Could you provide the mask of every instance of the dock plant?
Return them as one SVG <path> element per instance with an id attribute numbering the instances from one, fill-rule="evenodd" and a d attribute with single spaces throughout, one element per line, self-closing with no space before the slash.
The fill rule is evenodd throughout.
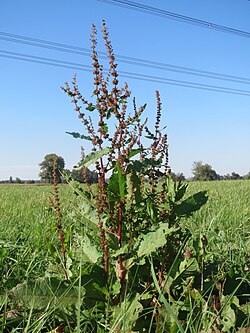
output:
<path id="1" fill-rule="evenodd" d="M 98 184 L 96 189 L 83 190 L 76 183 L 68 179 L 69 183 L 81 197 L 83 207 L 82 222 L 84 226 L 80 235 L 81 253 L 84 263 L 81 268 L 82 278 L 86 283 L 86 292 L 82 307 L 91 307 L 100 311 L 98 321 L 103 328 L 116 332 L 127 332 L 141 330 L 163 332 L 166 327 L 183 330 L 179 315 L 186 305 L 188 295 L 196 276 L 201 273 L 198 258 L 205 245 L 201 241 L 192 247 L 188 228 L 182 228 L 181 220 L 188 217 L 206 203 L 207 197 L 205 190 L 183 199 L 188 185 L 172 181 L 168 161 L 169 151 L 166 127 L 161 125 L 162 105 L 159 91 L 156 91 L 156 104 L 155 121 L 152 127 L 145 116 L 147 104 L 138 107 L 135 98 L 131 99 L 131 94 L 127 83 L 120 87 L 116 60 L 105 22 L 102 21 L 102 36 L 105 44 L 109 66 L 108 70 L 100 63 L 97 48 L 97 29 L 93 24 L 91 34 L 94 86 L 91 99 L 86 98 L 79 89 L 76 76 L 72 80 L 71 84 L 65 83 L 63 90 L 70 97 L 77 115 L 83 125 L 83 133 L 67 132 L 74 137 L 91 142 L 92 150 L 80 163 L 77 167 L 82 169 L 94 166 L 98 176 Z"/>

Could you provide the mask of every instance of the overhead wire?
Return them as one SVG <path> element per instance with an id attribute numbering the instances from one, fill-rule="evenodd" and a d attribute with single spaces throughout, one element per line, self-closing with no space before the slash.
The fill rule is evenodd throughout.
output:
<path id="1" fill-rule="evenodd" d="M 188 81 L 169 79 L 162 77 L 129 72 L 127 71 L 119 71 L 120 77 L 130 78 L 134 79 L 172 85 L 212 91 L 239 95 L 250 96 L 250 91 L 247 90 L 230 88 L 218 86 L 204 84 Z M 92 72 L 92 66 L 84 65 L 72 62 L 49 58 L 36 56 L 27 54 L 0 50 L 0 57 L 2 57 L 36 63 L 66 68 L 81 70 L 89 72 Z M 104 73 L 108 73 L 108 69 L 104 69 Z"/>
<path id="2" fill-rule="evenodd" d="M 158 8 L 131 1 L 127 0 L 97 0 L 97 1 L 109 4 L 131 9 L 137 11 L 154 15 L 173 20 L 179 21 L 209 29 L 232 34 L 237 35 L 241 37 L 250 38 L 250 32 L 245 31 L 233 28 L 207 21 L 202 20 L 168 11 Z"/>
<path id="3" fill-rule="evenodd" d="M 166 63 L 154 61 L 133 57 L 116 54 L 116 59 L 120 62 L 138 66 L 160 70 L 169 71 L 184 74 L 219 80 L 235 82 L 246 84 L 250 84 L 250 78 L 243 77 L 208 71 L 204 70 L 200 70 L 188 67 L 173 65 Z M 31 37 L 18 35 L 4 32 L 0 32 L 0 40 L 28 45 L 31 46 L 43 48 L 68 53 L 86 56 L 91 56 L 91 51 L 86 48 L 50 41 L 35 38 Z M 100 58 L 106 58 L 105 52 L 99 51 L 98 53 Z"/>

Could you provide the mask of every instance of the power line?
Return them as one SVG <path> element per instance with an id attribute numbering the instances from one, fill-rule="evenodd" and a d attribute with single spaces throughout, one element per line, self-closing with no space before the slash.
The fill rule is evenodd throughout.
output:
<path id="1" fill-rule="evenodd" d="M 205 21 L 191 17 L 182 15 L 154 7 L 141 4 L 136 2 L 124 0 L 97 0 L 97 1 L 126 8 L 141 12 L 146 13 L 153 15 L 186 23 L 198 26 L 205 28 L 210 28 L 208 29 L 233 34 L 242 37 L 250 38 L 250 33 L 248 32 L 221 25 L 207 21 Z"/>
<path id="2" fill-rule="evenodd" d="M 119 62 L 125 63 L 138 66 L 155 69 L 174 72 L 183 74 L 215 79 L 219 80 L 235 82 L 246 84 L 250 84 L 250 78 L 247 78 L 203 70 L 194 69 L 194 68 L 172 65 L 171 64 L 153 61 L 134 57 L 119 55 L 117 53 L 116 57 Z M 56 42 L 48 41 L 40 39 L 3 32 L 0 32 L 0 40 L 23 44 L 41 48 L 50 49 L 62 52 L 69 53 L 86 56 L 90 56 L 91 54 L 90 50 L 80 47 Z M 106 53 L 99 51 L 100 58 L 106 58 Z"/>
<path id="3" fill-rule="evenodd" d="M 138 80 L 154 82 L 172 85 L 212 91 L 232 94 L 250 96 L 250 91 L 240 89 L 236 89 L 218 86 L 209 85 L 187 81 L 179 80 L 167 79 L 163 77 L 154 76 L 135 73 L 124 71 L 119 71 L 120 76 L 127 78 L 130 78 Z M 42 57 L 26 54 L 1 50 L 0 51 L 0 57 L 2 57 L 36 63 L 54 66 L 72 69 L 83 70 L 83 71 L 92 72 L 92 67 L 90 66 L 80 64 L 61 60 Z M 104 73 L 108 73 L 108 70 L 104 68 Z"/>

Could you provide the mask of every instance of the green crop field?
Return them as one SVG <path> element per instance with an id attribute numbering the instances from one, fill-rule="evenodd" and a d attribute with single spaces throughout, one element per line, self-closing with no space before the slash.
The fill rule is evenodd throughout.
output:
<path id="1" fill-rule="evenodd" d="M 250 181 L 217 181 L 213 182 L 190 182 L 187 195 L 199 191 L 206 190 L 209 198 L 207 203 L 187 221 L 189 227 L 194 234 L 198 232 L 202 234 L 206 235 L 213 254 L 221 259 L 243 264 L 247 261 L 250 251 Z M 53 195 L 53 191 L 52 186 L 28 185 L 0 185 L 0 209 L 1 213 L 0 234 L 0 244 L 6 243 L 10 246 L 18 245 L 24 249 L 27 256 L 30 250 L 32 255 L 46 249 L 46 241 L 43 237 L 54 236 L 50 229 L 55 224 L 55 217 L 51 209 L 49 201 L 49 196 Z M 74 209 L 77 200 L 72 191 L 68 185 L 61 185 L 59 188 L 62 211 L 65 217 L 64 223 L 68 225 L 81 222 L 74 219 L 70 220 L 67 210 Z"/>
<path id="2" fill-rule="evenodd" d="M 213 182 L 198 182 L 190 183 L 190 192 L 194 192 L 206 189 L 209 197 L 207 204 L 202 207 L 200 211 L 196 212 L 189 222 L 194 233 L 198 230 L 205 235 L 208 239 L 209 244 L 214 255 L 223 260 L 227 260 L 244 265 L 249 258 L 250 248 L 250 181 L 217 181 Z"/>
<path id="3" fill-rule="evenodd" d="M 67 285 L 58 287 L 59 293 L 55 301 L 50 301 L 51 297 L 47 291 L 42 298 L 29 295 L 24 296 L 28 289 L 27 285 L 28 281 L 41 281 L 45 278 L 62 278 L 63 272 L 59 261 L 60 244 L 55 226 L 57 219 L 49 201 L 49 196 L 53 196 L 52 186 L 46 185 L 0 185 L 0 210 L 1 214 L 0 227 L 0 279 L 1 303 L 0 332 L 47 332 L 60 325 L 62 321 L 70 322 L 74 316 L 68 312 L 64 313 L 61 307 L 67 298 L 72 297 L 79 301 L 79 288 L 74 292 L 74 286 Z M 194 238 L 197 236 L 206 237 L 206 253 L 208 260 L 216 264 L 217 273 L 234 270 L 238 279 L 244 279 L 246 287 L 241 292 L 249 301 L 250 206 L 250 181 L 220 181 L 218 182 L 193 182 L 189 184 L 186 196 L 201 190 L 206 190 L 209 198 L 206 204 L 189 219 L 184 219 L 182 223 L 190 230 Z M 77 250 L 73 248 L 76 243 L 73 235 L 76 230 L 80 233 L 82 226 L 81 198 L 75 195 L 69 185 L 59 185 L 59 194 L 62 217 L 62 222 L 69 251 L 73 259 L 77 254 Z M 73 282 L 78 284 L 79 272 L 79 266 L 72 265 Z M 41 290 L 49 287 L 41 285 Z M 64 327 L 64 332 L 71 332 Z M 23 292 L 24 284 L 27 288 Z M 30 304 L 26 310 L 25 305 Z M 249 312 L 249 306 L 245 313 Z"/>

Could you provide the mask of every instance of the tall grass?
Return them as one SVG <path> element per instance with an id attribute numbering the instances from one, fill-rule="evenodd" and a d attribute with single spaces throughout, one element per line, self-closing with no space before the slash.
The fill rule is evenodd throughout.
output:
<path id="1" fill-rule="evenodd" d="M 198 211 L 194 213 L 193 217 L 187 221 L 193 233 L 198 232 L 207 236 L 210 251 L 215 259 L 235 265 L 243 269 L 249 267 L 250 239 L 250 181 L 246 180 L 240 180 L 236 181 L 224 181 L 202 182 L 192 182 L 189 184 L 188 193 L 192 193 L 201 190 L 207 190 L 208 196 L 208 203 Z"/>
<path id="2" fill-rule="evenodd" d="M 48 307 L 38 319 L 37 314 L 37 309 L 31 307 L 29 311 L 20 317 L 8 319 L 3 317 L 4 312 L 10 314 L 9 301 L 9 291 L 21 283 L 55 274 L 57 267 L 50 262 L 55 262 L 50 246 L 57 243 L 57 233 L 54 227 L 55 223 L 55 217 L 51 208 L 48 198 L 52 190 L 52 186 L 22 185 L 0 185 L 0 210 L 1 214 L 0 231 L 0 311 L 2 315 L 0 323 L 0 332 L 7 332 L 6 327 L 13 327 L 11 332 L 41 332 L 49 327 L 54 328 L 62 324 L 62 317 L 57 317 L 57 313 L 62 311 L 60 305 L 63 301 L 65 294 L 67 299 L 69 290 L 78 285 L 77 290 L 74 294 L 79 303 L 82 296 L 81 286 L 83 281 L 77 279 L 74 283 L 62 289 L 61 294 L 54 303 L 48 302 Z M 208 253 L 211 257 L 211 261 L 219 263 L 219 269 L 238 269 L 238 277 L 249 279 L 249 264 L 250 242 L 249 232 L 250 220 L 250 199 L 249 195 L 250 181 L 221 181 L 219 182 L 194 182 L 189 184 L 188 195 L 201 190 L 207 190 L 209 195 L 209 201 L 188 220 L 183 222 L 187 224 L 193 235 L 197 234 L 206 235 L 208 244 L 206 248 Z M 81 228 L 80 210 L 79 201 L 68 185 L 60 185 L 59 189 L 63 218 L 64 228 Z M 87 326 L 92 325 L 95 332 L 94 313 L 93 309 L 93 317 L 84 318 L 82 310 L 78 307 L 76 332 L 84 332 Z M 69 318 L 64 314 L 65 321 L 64 326 L 64 332 L 73 332 Z M 189 327 L 191 332 L 198 332 L 200 327 L 192 326 L 192 320 L 190 319 Z M 105 331 L 112 331 L 115 326 L 112 326 Z M 204 312 L 202 321 L 209 313 Z M 250 324 L 242 323 L 245 327 Z M 230 292 L 237 294 L 237 290 Z M 195 312 L 195 307 L 190 311 Z"/>

